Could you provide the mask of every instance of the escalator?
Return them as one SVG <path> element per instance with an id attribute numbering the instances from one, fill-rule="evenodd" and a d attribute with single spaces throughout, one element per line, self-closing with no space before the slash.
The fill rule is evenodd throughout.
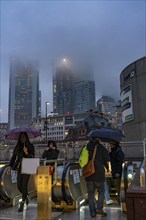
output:
<path id="1" fill-rule="evenodd" d="M 82 174 L 82 170 L 77 162 L 71 161 L 65 164 L 58 162 L 57 168 L 57 172 L 54 172 L 52 180 L 52 200 L 54 203 L 58 203 L 62 201 L 66 203 L 71 203 L 74 201 L 78 201 L 80 204 L 83 201 L 87 201 L 87 191 L 86 182 Z M 121 203 L 125 203 L 126 192 L 131 183 L 136 172 L 140 168 L 141 162 L 139 161 L 126 161 L 123 166 L 122 176 L 120 186 L 120 193 L 116 188 L 114 179 L 110 176 L 106 174 L 107 180 L 109 187 L 110 195 L 116 199 L 120 198 L 119 201 Z M 0 199 L 7 201 L 21 195 L 19 191 L 18 192 L 17 186 L 15 174 L 16 173 L 12 174 L 8 165 L 6 165 L 0 168 Z M 36 175 L 31 175 L 28 185 L 28 189 L 29 195 L 36 195 L 37 187 L 37 180 Z M 57 177 L 54 176 L 57 174 Z"/>
<path id="2" fill-rule="evenodd" d="M 69 162 L 65 164 L 58 164 L 57 169 L 57 174 L 56 183 L 54 184 L 55 177 L 55 173 L 54 171 L 52 186 L 53 184 L 52 191 L 52 198 L 53 202 L 59 202 L 63 201 L 67 203 L 70 203 L 74 201 L 80 201 L 88 199 L 87 198 L 87 192 L 86 183 L 84 178 L 82 175 L 82 170 L 79 165 L 78 163 L 73 162 Z M 15 176 L 14 177 L 15 173 L 12 174 L 12 172 L 10 169 L 9 165 L 4 165 L 0 170 L 0 197 L 2 200 L 9 201 L 10 199 L 14 199 L 16 197 L 20 196 L 20 193 L 17 188 L 17 180 Z M 28 192 L 30 196 L 32 193 L 36 192 L 37 188 L 37 176 L 35 175 L 31 175 L 29 180 L 28 187 Z"/>

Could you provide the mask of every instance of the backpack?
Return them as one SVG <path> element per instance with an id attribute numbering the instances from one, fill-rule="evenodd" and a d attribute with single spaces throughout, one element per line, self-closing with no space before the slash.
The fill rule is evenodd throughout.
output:
<path id="1" fill-rule="evenodd" d="M 87 149 L 87 144 L 83 146 L 79 157 L 79 163 L 81 168 L 82 168 L 88 163 L 89 157 L 89 153 Z"/>

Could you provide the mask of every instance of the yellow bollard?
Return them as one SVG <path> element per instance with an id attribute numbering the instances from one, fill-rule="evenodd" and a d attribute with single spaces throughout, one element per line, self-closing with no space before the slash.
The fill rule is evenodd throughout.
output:
<path id="1" fill-rule="evenodd" d="M 40 166 L 38 167 L 37 182 L 37 220 L 49 220 L 51 219 L 52 203 L 52 197 L 51 199 L 52 193 L 52 175 L 50 175 L 50 166 Z"/>

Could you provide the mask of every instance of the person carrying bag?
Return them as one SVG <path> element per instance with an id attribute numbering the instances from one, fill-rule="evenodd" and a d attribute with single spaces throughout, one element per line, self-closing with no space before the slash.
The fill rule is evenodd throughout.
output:
<path id="1" fill-rule="evenodd" d="M 93 138 L 88 142 L 87 147 L 88 152 L 89 150 L 89 160 L 88 165 L 85 166 L 85 168 L 83 168 L 83 174 L 87 183 L 87 190 L 88 194 L 89 208 L 91 217 L 95 217 L 97 215 L 104 216 L 108 215 L 103 211 L 104 198 L 104 194 L 105 190 L 104 191 L 105 173 L 105 168 L 108 169 L 108 163 L 110 160 L 108 152 L 106 148 L 100 143 L 100 139 L 98 138 Z M 98 199 L 96 202 L 95 194 L 97 188 L 98 195 Z M 87 171 L 89 172 L 84 172 Z M 89 171 L 90 169 L 90 173 Z"/>
<path id="2" fill-rule="evenodd" d="M 88 160 L 88 162 L 82 169 L 83 176 L 86 177 L 93 175 L 95 172 L 95 168 L 94 163 L 97 147 L 98 146 L 95 146 L 93 156 L 91 160 Z"/>
<path id="3" fill-rule="evenodd" d="M 17 170 L 17 187 L 20 192 L 22 195 L 22 200 L 18 209 L 18 212 L 23 212 L 24 206 L 24 204 L 28 205 L 29 201 L 28 200 L 28 183 L 30 176 L 30 174 L 25 174 L 21 172 L 22 166 L 22 162 L 23 158 L 34 158 L 35 153 L 34 151 L 34 147 L 29 140 L 28 135 L 26 132 L 21 132 L 19 135 L 17 144 L 16 145 L 14 149 L 13 154 L 10 161 L 10 166 L 11 170 Z"/>

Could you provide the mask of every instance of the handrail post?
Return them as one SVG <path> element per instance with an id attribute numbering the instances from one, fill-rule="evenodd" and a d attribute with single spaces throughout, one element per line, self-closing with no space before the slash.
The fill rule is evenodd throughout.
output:
<path id="1" fill-rule="evenodd" d="M 54 178 L 52 186 L 55 186 L 57 183 L 57 177 L 58 173 L 57 170 L 57 166 L 59 161 L 64 162 L 64 159 L 59 159 L 55 160 L 57 159 L 53 159 L 51 160 L 45 160 L 44 162 L 44 166 L 46 166 L 46 163 L 54 163 L 55 170 L 54 171 Z"/>
<path id="2" fill-rule="evenodd" d="M 144 172 L 146 172 L 145 168 L 146 170 L 145 165 L 146 167 L 146 160 L 145 158 L 140 169 L 140 186 L 142 187 L 146 187 L 146 173 Z"/>
<path id="3" fill-rule="evenodd" d="M 144 160 L 146 156 L 146 137 L 143 141 L 143 148 Z"/>

